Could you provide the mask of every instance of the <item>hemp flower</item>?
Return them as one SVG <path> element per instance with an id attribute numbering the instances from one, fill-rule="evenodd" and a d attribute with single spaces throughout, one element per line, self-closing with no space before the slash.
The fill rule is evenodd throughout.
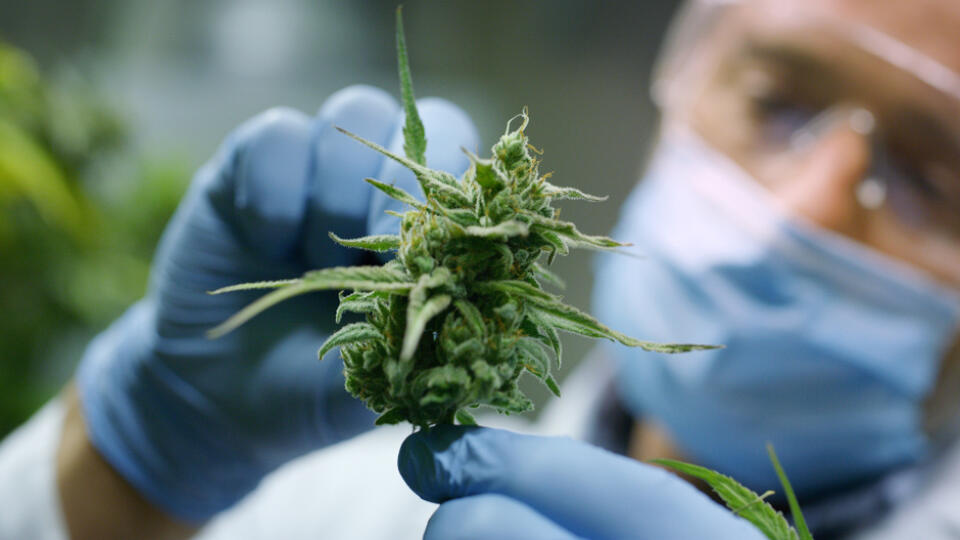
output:
<path id="1" fill-rule="evenodd" d="M 399 9 L 397 13 L 397 46 L 402 99 L 406 115 L 404 157 L 340 128 L 343 133 L 411 169 L 424 195 L 424 203 L 398 187 L 367 178 L 368 184 L 410 207 L 400 216 L 400 234 L 344 239 L 330 235 L 340 245 L 379 252 L 396 251 L 396 258 L 381 266 L 336 267 L 313 271 L 296 280 L 244 284 L 224 288 L 214 293 L 260 288 L 276 288 L 212 331 L 222 335 L 276 303 L 296 295 L 321 290 L 343 290 L 335 317 L 338 323 L 345 312 L 364 314 L 366 320 L 345 325 L 327 339 L 319 351 L 319 357 L 339 346 L 348 391 L 380 414 L 377 424 L 394 424 L 405 420 L 421 428 L 441 423 L 476 423 L 466 409 L 485 405 L 507 414 L 532 410 L 533 404 L 516 385 L 521 374 L 528 371 L 559 397 L 558 384 L 550 373 L 554 358 L 558 366 L 562 353 L 559 331 L 612 340 L 651 351 L 670 353 L 709 348 L 705 346 L 648 343 L 617 332 L 543 289 L 540 282 L 562 283 L 540 261 L 545 258 L 547 263 L 577 247 L 613 249 L 624 245 L 609 238 L 584 234 L 571 222 L 560 220 L 552 203 L 564 199 L 603 201 L 576 188 L 555 186 L 539 170 L 539 161 L 532 153 L 525 131 L 530 120 L 525 110 L 511 121 L 486 160 L 465 150 L 471 165 L 461 178 L 427 167 L 425 157 L 426 140 L 414 99 Z"/>

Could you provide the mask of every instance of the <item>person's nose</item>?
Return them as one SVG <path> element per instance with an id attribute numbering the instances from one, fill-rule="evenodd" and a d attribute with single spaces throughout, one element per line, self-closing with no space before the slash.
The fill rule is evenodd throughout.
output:
<path id="1" fill-rule="evenodd" d="M 794 158 L 789 160 L 789 169 L 773 191 L 789 211 L 822 227 L 862 242 L 867 234 L 869 210 L 858 199 L 858 188 L 870 172 L 872 116 L 863 109 L 846 109 L 831 112 L 829 118 L 801 135 L 807 139 L 799 141 Z"/>

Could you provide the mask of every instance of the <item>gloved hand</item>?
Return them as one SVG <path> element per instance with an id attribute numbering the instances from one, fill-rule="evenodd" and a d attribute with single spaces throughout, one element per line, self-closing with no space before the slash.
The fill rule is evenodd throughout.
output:
<path id="1" fill-rule="evenodd" d="M 425 500 L 441 504 L 428 523 L 424 539 L 480 539 L 637 539 L 664 540 L 668 539 L 761 540 L 765 537 L 749 523 L 717 504 L 683 480 L 668 472 L 569 438 L 528 436 L 495 429 L 455 426 L 440 426 L 409 436 L 401 447 L 398 464 L 401 474 L 409 487 Z"/>
<path id="2" fill-rule="evenodd" d="M 375 198 L 364 177 L 405 184 L 412 193 L 419 193 L 412 174 L 333 129 L 335 124 L 402 153 L 402 112 L 395 100 L 379 89 L 351 86 L 328 99 L 315 119 L 290 109 L 273 109 L 243 124 L 228 137 L 213 159 L 200 169 L 164 235 L 155 258 L 147 296 L 91 343 L 78 370 L 77 384 L 90 439 L 107 461 L 151 502 L 183 521 L 198 523 L 233 504 L 256 486 L 263 476 L 289 460 L 372 427 L 373 415 L 345 392 L 341 363 L 336 351 L 318 363 L 315 351 L 334 328 L 336 293 L 310 295 L 281 304 L 224 337 L 211 341 L 204 334 L 257 297 L 261 292 L 208 296 L 207 291 L 235 283 L 296 277 L 308 269 L 359 263 L 364 252 L 339 247 L 328 238 L 329 230 L 344 238 L 366 235 L 370 229 L 396 228 L 396 222 L 380 221 L 385 202 Z M 419 105 L 429 141 L 428 164 L 459 175 L 469 164 L 459 147 L 475 148 L 478 140 L 469 118 L 452 104 L 439 100 L 424 100 Z"/>

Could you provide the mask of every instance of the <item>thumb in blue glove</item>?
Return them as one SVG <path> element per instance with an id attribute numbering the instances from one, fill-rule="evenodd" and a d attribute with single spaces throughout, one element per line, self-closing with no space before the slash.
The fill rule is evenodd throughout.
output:
<path id="1" fill-rule="evenodd" d="M 246 123 L 229 136 L 215 157 L 199 171 L 164 235 L 155 258 L 148 295 L 90 344 L 78 369 L 77 384 L 91 442 L 114 468 L 153 504 L 186 522 L 201 522 L 245 496 L 268 473 L 293 458 L 372 427 L 373 416 L 344 391 L 341 364 L 335 354 L 318 363 L 315 351 L 334 327 L 335 293 L 313 295 L 284 303 L 222 339 L 208 340 L 205 333 L 250 302 L 257 293 L 208 296 L 207 291 L 242 282 L 295 277 L 312 268 L 359 263 L 360 252 L 336 246 L 327 235 L 330 230 L 343 237 L 365 236 L 370 225 L 371 190 L 362 178 L 369 176 L 388 182 L 416 182 L 393 171 L 381 156 L 334 130 L 338 125 L 391 148 L 400 148 L 402 112 L 391 96 L 371 87 L 350 87 L 329 98 L 315 119 L 287 108 L 270 111 Z M 476 147 L 476 134 L 466 114 L 443 100 L 424 100 L 419 106 L 431 145 L 427 157 L 433 167 L 460 173 L 469 164 L 458 146 Z"/>
<path id="2" fill-rule="evenodd" d="M 529 436 L 495 429 L 454 426 L 440 426 L 410 435 L 401 446 L 398 462 L 401 475 L 412 490 L 427 501 L 442 503 L 428 523 L 424 539 L 490 538 L 557 539 L 569 538 L 662 540 L 667 539 L 763 540 L 764 536 L 748 522 L 736 516 L 681 479 L 661 469 L 567 438 Z"/>

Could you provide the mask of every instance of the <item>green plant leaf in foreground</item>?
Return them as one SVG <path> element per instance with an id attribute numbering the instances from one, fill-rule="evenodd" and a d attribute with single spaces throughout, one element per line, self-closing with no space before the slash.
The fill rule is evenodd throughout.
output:
<path id="1" fill-rule="evenodd" d="M 336 267 L 308 272 L 301 279 L 258 282 L 228 286 L 209 293 L 220 294 L 252 289 L 273 288 L 277 289 L 252 303 L 206 334 L 211 338 L 215 338 L 225 335 L 260 313 L 285 300 L 307 293 L 323 290 L 333 290 L 352 289 L 360 291 L 380 291 L 403 292 L 409 291 L 414 285 L 403 274 L 388 265 L 381 266 Z"/>
<path id="2" fill-rule="evenodd" d="M 781 465 L 772 444 L 768 443 L 767 448 L 768 454 L 788 501 L 793 518 L 800 536 L 800 540 L 814 540 L 804 519 L 800 506 L 793 489 L 786 474 Z"/>
<path id="3" fill-rule="evenodd" d="M 375 235 L 352 239 L 344 239 L 339 237 L 330 231 L 329 236 L 335 242 L 343 246 L 369 250 L 377 252 L 383 252 L 396 249 L 399 247 L 400 240 L 399 236 L 393 235 Z"/>
<path id="4" fill-rule="evenodd" d="M 421 165 L 426 165 L 425 155 L 426 147 L 425 131 L 416 106 L 413 89 L 402 19 L 402 6 L 398 6 L 396 12 L 396 42 L 398 62 L 398 69 L 401 86 L 401 95 L 406 118 L 403 130 L 404 136 L 404 147 L 407 157 Z"/>
<path id="5" fill-rule="evenodd" d="M 798 540 L 797 532 L 789 524 L 784 516 L 764 501 L 762 497 L 731 478 L 701 466 L 668 459 L 656 459 L 651 462 L 699 479 L 707 483 L 733 512 L 750 522 L 770 540 Z"/>

